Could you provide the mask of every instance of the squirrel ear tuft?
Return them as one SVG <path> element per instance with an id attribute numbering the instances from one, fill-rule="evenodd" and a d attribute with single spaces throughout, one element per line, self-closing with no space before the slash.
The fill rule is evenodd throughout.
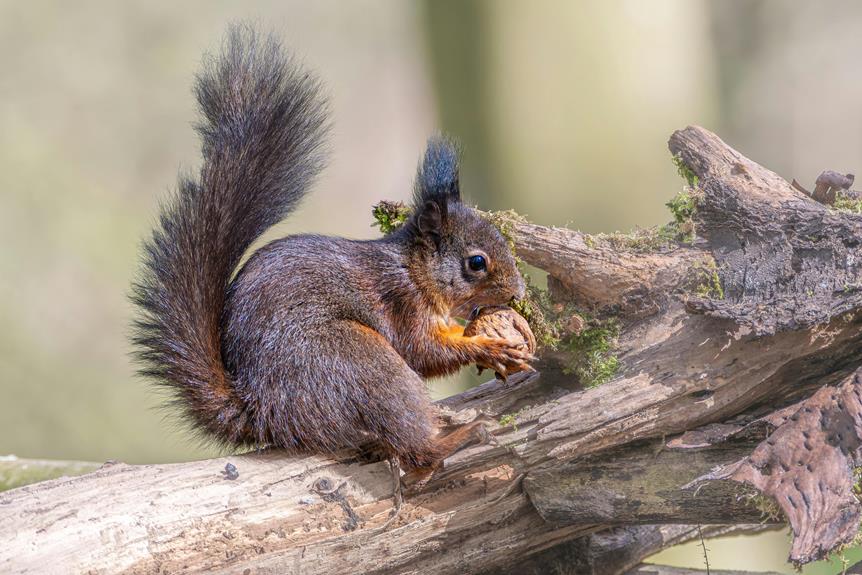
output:
<path id="1" fill-rule="evenodd" d="M 414 194 L 414 203 L 417 208 L 427 201 L 460 201 L 459 170 L 458 150 L 455 143 L 441 136 L 429 139 L 423 161 L 419 168 L 417 175 Z"/>
<path id="2" fill-rule="evenodd" d="M 424 241 L 429 240 L 439 248 L 449 211 L 449 202 L 460 202 L 458 151 L 455 145 L 450 141 L 442 137 L 436 137 L 429 140 L 423 161 L 418 169 L 414 192 L 414 229 Z"/>

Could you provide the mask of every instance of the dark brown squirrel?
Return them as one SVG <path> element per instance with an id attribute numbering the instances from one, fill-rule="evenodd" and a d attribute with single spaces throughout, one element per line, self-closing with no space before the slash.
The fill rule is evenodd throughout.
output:
<path id="1" fill-rule="evenodd" d="M 194 86 L 202 117 L 197 129 L 202 141 L 203 164 L 197 178 L 180 177 L 177 192 L 164 207 L 151 239 L 144 243 L 143 274 L 134 286 L 133 300 L 140 308 L 134 339 L 142 373 L 165 387 L 197 430 L 225 446 L 279 446 L 293 451 L 324 453 L 373 445 L 408 468 L 431 468 L 465 442 L 471 428 L 438 439 L 438 426 L 423 378 L 449 374 L 470 363 L 495 369 L 522 369 L 532 356 L 518 342 L 479 335 L 468 338 L 453 317 L 464 317 L 479 306 L 505 304 L 526 289 L 502 234 L 460 200 L 457 152 L 451 143 L 440 138 L 430 140 L 415 181 L 413 214 L 404 226 L 382 239 L 361 241 L 315 235 L 292 235 L 262 246 L 233 276 L 246 250 L 261 234 L 294 210 L 323 166 L 327 118 L 319 82 L 286 57 L 277 41 L 242 26 L 230 30 L 219 57 L 207 57 Z"/>

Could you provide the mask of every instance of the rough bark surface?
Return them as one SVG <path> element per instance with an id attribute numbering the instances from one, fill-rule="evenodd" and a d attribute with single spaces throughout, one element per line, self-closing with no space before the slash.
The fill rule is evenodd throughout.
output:
<path id="1" fill-rule="evenodd" d="M 601 317 L 613 314 L 621 328 L 613 348 L 621 366 L 610 382 L 587 390 L 570 371 L 569 347 L 540 351 L 539 372 L 487 383 L 440 403 L 442 416 L 453 425 L 483 419 L 495 441 L 455 453 L 424 487 L 406 498 L 398 517 L 386 524 L 393 503 L 391 479 L 387 464 L 266 453 L 171 465 L 108 465 L 90 475 L 46 481 L 0 494 L 0 573 L 32 573 L 51 563 L 68 572 L 188 573 L 203 570 L 218 573 L 503 573 L 573 557 L 573 549 L 610 549 L 623 561 L 580 573 L 625 573 L 673 538 L 647 535 L 675 524 L 759 522 L 765 498 L 774 497 L 795 531 L 792 561 L 808 562 L 852 538 L 860 515 L 853 484 L 860 443 L 859 379 L 854 373 L 862 362 L 860 218 L 826 208 L 698 127 L 674 133 L 669 147 L 697 178 L 696 241 L 646 254 L 591 241 L 577 232 L 512 221 L 509 228 L 523 260 L 547 271 L 554 304 L 570 304 Z M 723 300 L 693 295 L 703 269 L 713 269 L 723 288 Z"/>

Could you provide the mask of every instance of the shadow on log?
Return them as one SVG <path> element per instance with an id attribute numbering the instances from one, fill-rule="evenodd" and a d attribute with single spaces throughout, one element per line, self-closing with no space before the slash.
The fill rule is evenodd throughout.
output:
<path id="1" fill-rule="evenodd" d="M 588 389 L 572 372 L 572 340 L 542 351 L 538 374 L 521 374 L 504 383 L 493 381 L 441 402 L 441 417 L 456 425 L 483 418 L 495 441 L 457 452 L 420 492 L 407 498 L 399 515 L 388 523 L 394 495 L 386 463 L 364 463 L 354 458 L 290 457 L 274 452 L 171 465 L 108 465 L 90 475 L 46 481 L 0 494 L 0 572 L 31 573 L 50 563 L 70 572 L 357 573 L 520 573 L 592 549 L 596 558 L 610 549 L 621 561 L 607 561 L 605 571 L 579 563 L 581 573 L 672 573 L 668 568 L 637 566 L 643 558 L 689 533 L 694 523 L 726 525 L 703 528 L 707 534 L 759 521 L 789 521 L 795 536 L 790 560 L 801 563 L 816 559 L 854 538 L 860 511 L 853 484 L 862 434 L 857 369 L 862 361 L 860 216 L 840 213 L 820 204 L 698 127 L 674 133 L 669 144 L 693 186 L 692 241 L 665 242 L 651 251 L 513 219 L 506 224 L 522 259 L 549 272 L 550 310 L 574 308 L 620 326 L 611 346 L 618 368 L 609 382 Z"/>

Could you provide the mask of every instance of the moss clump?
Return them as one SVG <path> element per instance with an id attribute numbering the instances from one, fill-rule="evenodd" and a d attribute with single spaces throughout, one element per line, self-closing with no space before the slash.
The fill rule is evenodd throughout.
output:
<path id="1" fill-rule="evenodd" d="M 695 224 L 695 216 L 701 193 L 699 189 L 699 178 L 684 162 L 681 156 L 678 154 L 673 156 L 673 162 L 677 169 L 678 173 L 688 185 L 666 204 L 674 217 L 674 221 L 664 226 L 666 234 L 675 236 L 678 241 L 685 243 L 690 243 L 694 241 L 696 235 Z"/>
<path id="2" fill-rule="evenodd" d="M 516 419 L 517 415 L 515 414 L 506 414 L 501 416 L 499 420 L 499 425 L 503 427 L 513 426 L 516 431 L 517 431 L 515 424 Z"/>
<path id="3" fill-rule="evenodd" d="M 606 244 L 617 250 L 638 253 L 653 253 L 672 249 L 678 245 L 678 235 L 674 226 L 668 225 L 649 228 L 637 228 L 628 234 L 617 232 L 609 234 L 597 234 L 593 236 L 585 236 L 585 242 L 589 247 L 594 249 L 601 242 Z"/>
<path id="4" fill-rule="evenodd" d="M 375 221 L 371 227 L 377 226 L 384 235 L 389 234 L 403 225 L 407 220 L 411 213 L 411 209 L 402 202 L 382 201 L 372 207 L 372 214 Z"/>
<path id="5" fill-rule="evenodd" d="M 638 253 L 653 253 L 672 250 L 682 244 L 690 244 L 694 239 L 694 223 L 693 218 L 685 219 L 681 221 L 674 221 L 664 225 L 647 228 L 636 228 L 628 233 L 617 232 L 608 234 L 604 233 L 592 235 L 585 235 L 584 240 L 588 248 L 595 249 L 600 244 L 606 244 L 616 250 Z M 678 212 L 683 214 L 684 210 L 675 205 L 675 219 Z M 667 204 L 675 203 L 676 198 Z"/>
<path id="6" fill-rule="evenodd" d="M 676 196 L 666 203 L 674 218 L 674 220 L 662 227 L 663 229 L 662 233 L 666 236 L 672 237 L 676 240 L 682 243 L 692 243 L 696 235 L 695 217 L 699 195 L 694 189 L 690 188 L 679 192 Z"/>
<path id="7" fill-rule="evenodd" d="M 696 264 L 693 268 L 693 291 L 698 297 L 705 298 L 723 300 L 725 295 L 714 259 L 708 258 Z"/>
<path id="8" fill-rule="evenodd" d="M 675 154 L 672 158 L 672 160 L 677 169 L 678 174 L 685 180 L 690 188 L 695 189 L 698 187 L 699 179 L 697 175 L 685 164 L 681 154 Z"/>
<path id="9" fill-rule="evenodd" d="M 835 201 L 832 207 L 838 211 L 848 213 L 862 214 L 862 198 L 851 196 L 841 191 L 837 192 Z"/>
<path id="10" fill-rule="evenodd" d="M 526 218 L 513 210 L 505 210 L 507 211 L 487 212 L 479 212 L 489 223 L 495 226 L 504 238 L 519 265 L 523 263 L 517 256 L 514 238 L 514 224 L 527 222 Z"/>
<path id="11" fill-rule="evenodd" d="M 531 284 L 529 274 L 521 272 L 527 284 L 527 293 L 524 299 L 514 300 L 508 304 L 527 320 L 529 326 L 534 335 L 539 346 L 548 349 L 556 349 L 560 340 L 558 323 L 549 317 L 551 306 L 550 298 L 547 291 Z"/>
<path id="12" fill-rule="evenodd" d="M 615 319 L 600 320 L 593 318 L 584 317 L 584 326 L 582 330 L 565 338 L 561 345 L 570 355 L 570 364 L 564 369 L 564 373 L 575 373 L 584 387 L 595 387 L 605 383 L 614 377 L 621 366 L 619 359 L 613 354 L 620 331 L 619 325 Z"/>
<path id="13" fill-rule="evenodd" d="M 697 206 L 696 196 L 687 190 L 683 190 L 665 204 L 670 210 L 674 217 L 674 221 L 679 224 L 683 224 L 691 220 L 694 216 Z"/>

